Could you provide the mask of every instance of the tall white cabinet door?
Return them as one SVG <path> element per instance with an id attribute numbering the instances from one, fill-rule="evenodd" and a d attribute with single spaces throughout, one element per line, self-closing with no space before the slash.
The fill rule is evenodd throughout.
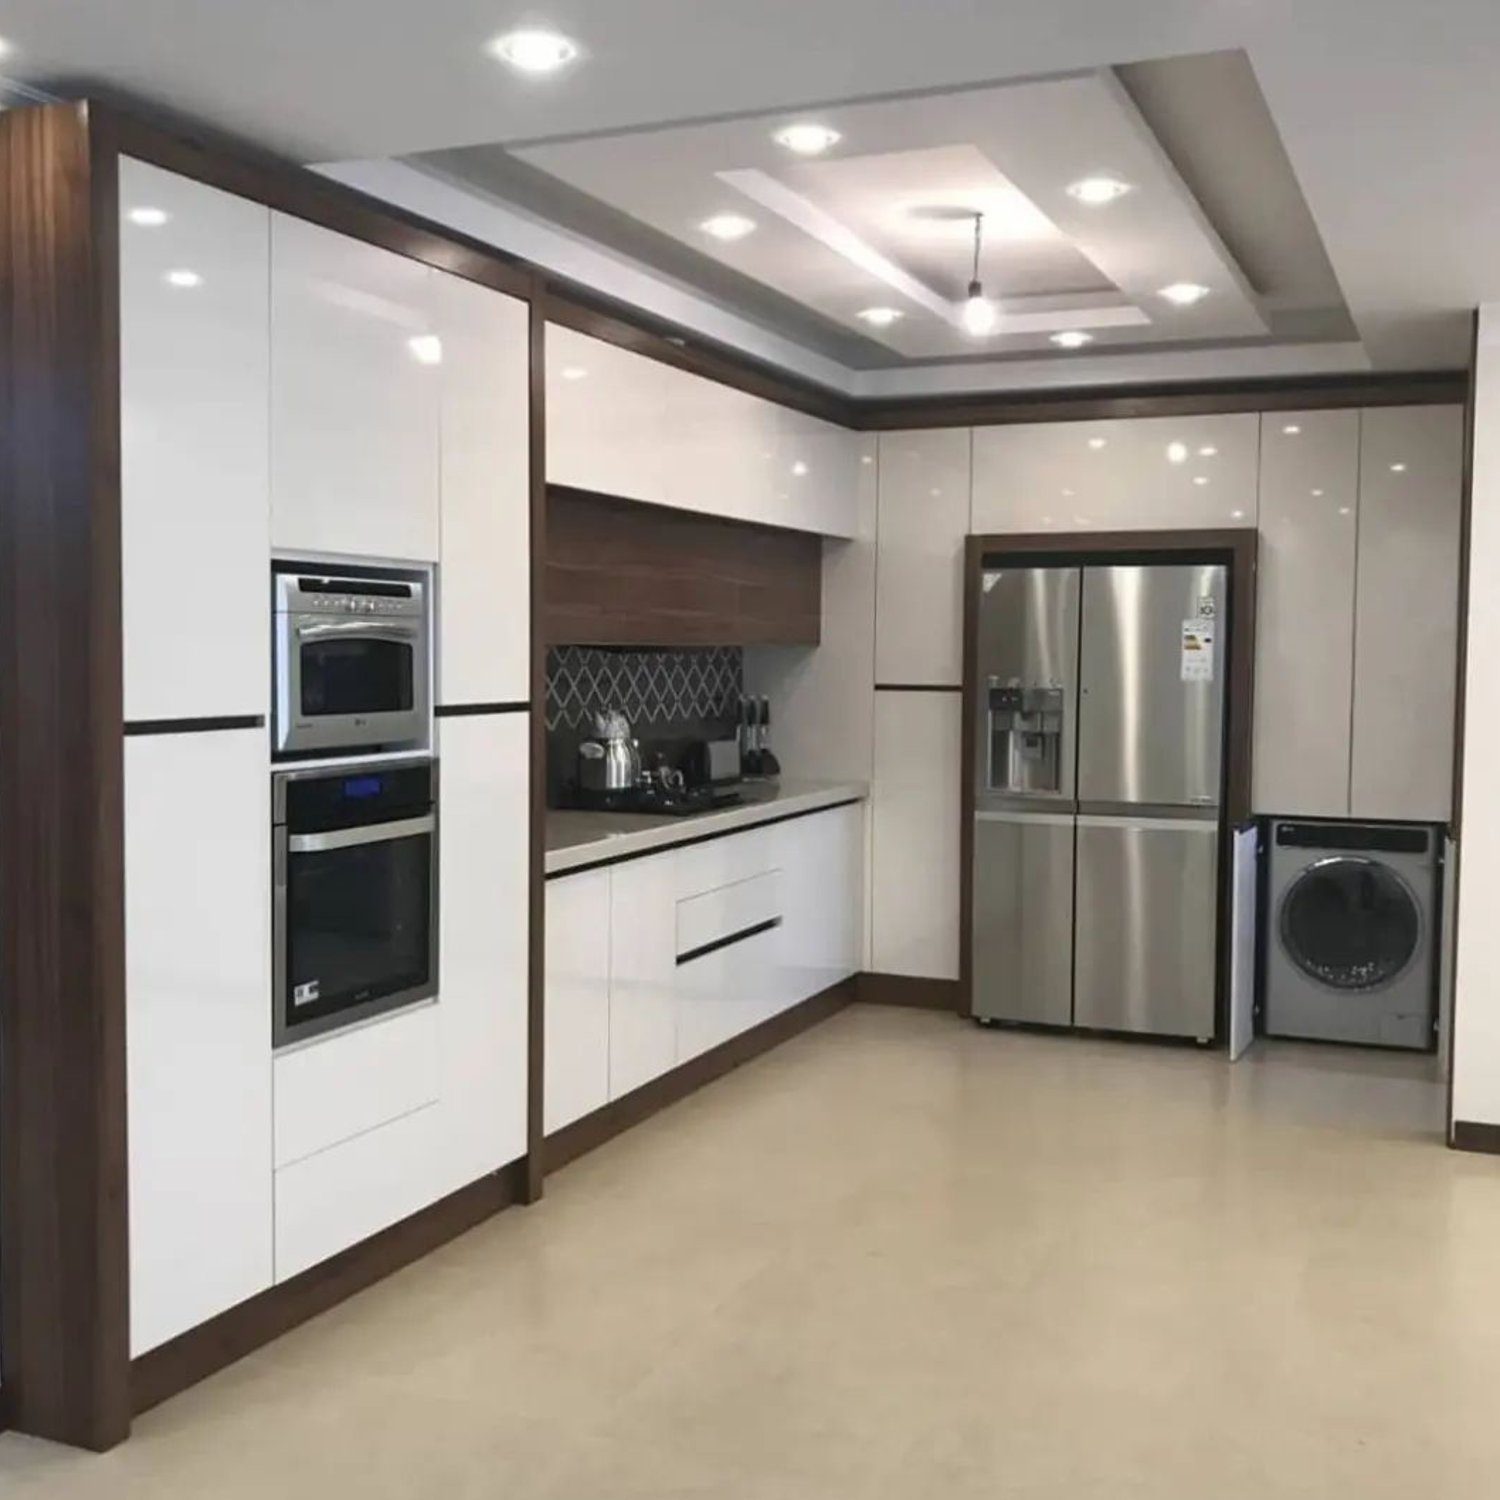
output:
<path id="1" fill-rule="evenodd" d="M 872 791 L 872 965 L 875 972 L 946 979 L 959 977 L 961 692 L 876 692 L 874 775 Z"/>
<path id="2" fill-rule="evenodd" d="M 270 1286 L 272 1279 L 272 1185 L 273 1157 L 269 825 L 269 771 L 263 730 L 128 737 L 125 742 L 126 1020 L 132 1353 L 137 1356 Z"/>
<path id="3" fill-rule="evenodd" d="M 604 868 L 550 880 L 545 887 L 546 906 L 544 1088 L 544 1130 L 549 1134 L 603 1106 L 609 1100 L 610 964 L 610 870 Z"/>
<path id="4" fill-rule="evenodd" d="M 120 162 L 120 324 L 124 705 L 127 720 L 265 714 L 269 698 L 269 474 L 269 212 L 263 207 L 134 160 Z"/>
<path id="5" fill-rule="evenodd" d="M 677 880 L 675 855 L 669 852 L 620 864 L 611 869 L 610 939 L 611 957 L 609 1063 L 609 1097 L 615 1099 L 670 1069 L 677 1061 L 675 1006 Z"/>
<path id="6" fill-rule="evenodd" d="M 272 217 L 272 419 L 272 543 L 280 550 L 350 554 L 406 561 L 434 561 L 438 559 L 440 403 L 443 350 L 432 306 L 432 271 L 418 262 L 305 222 L 275 213 Z"/>
<path id="7" fill-rule="evenodd" d="M 880 434 L 875 639 L 875 677 L 880 684 L 957 685 L 962 675 L 963 542 L 970 528 L 970 430 L 937 429 Z"/>
<path id="8" fill-rule="evenodd" d="M 525 302 L 458 277 L 432 272 L 433 302 L 441 344 L 441 551 L 438 666 L 438 704 L 471 704 L 526 700 L 530 690 L 529 310 Z"/>
<path id="9" fill-rule="evenodd" d="M 785 970 L 780 992 L 783 1005 L 796 1004 L 846 979 L 860 968 L 864 942 L 865 805 L 860 802 L 776 824 L 783 895 L 784 926 L 781 949 Z"/>
<path id="10" fill-rule="evenodd" d="M 1356 548 L 1360 479 L 1360 413 L 1349 410 L 1271 413 L 1263 418 L 1257 587 L 1253 807 L 1261 814 L 1344 817 L 1349 813 L 1350 732 L 1353 683 Z"/>
<path id="11" fill-rule="evenodd" d="M 1451 817 L 1462 493 L 1463 415 L 1456 405 L 1366 409 L 1362 416 L 1360 519 L 1354 681 L 1354 723 L 1350 810 L 1353 816 L 1445 822 Z"/>
<path id="12" fill-rule="evenodd" d="M 440 721 L 439 940 L 439 1024 L 442 1054 L 441 1109 L 444 1143 L 434 1164 L 436 1198 L 526 1154 L 528 1020 L 529 726 L 526 713 L 449 717 Z"/>

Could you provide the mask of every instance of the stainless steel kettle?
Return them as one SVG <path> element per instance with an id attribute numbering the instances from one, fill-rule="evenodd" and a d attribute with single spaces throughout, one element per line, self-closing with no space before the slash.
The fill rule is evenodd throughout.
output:
<path id="1" fill-rule="evenodd" d="M 618 711 L 612 710 L 598 714 L 595 723 L 597 739 L 582 741 L 579 746 L 579 783 L 586 790 L 600 792 L 617 792 L 631 790 L 638 784 L 641 774 L 641 761 L 638 743 L 631 735 L 629 721 Z"/>

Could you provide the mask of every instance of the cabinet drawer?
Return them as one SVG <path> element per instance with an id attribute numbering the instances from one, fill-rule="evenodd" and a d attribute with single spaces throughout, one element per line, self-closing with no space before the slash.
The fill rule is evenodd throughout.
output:
<path id="1" fill-rule="evenodd" d="M 676 954 L 678 965 L 690 962 L 705 949 L 726 945 L 781 920 L 780 872 L 774 870 L 677 902 Z"/>
<path id="2" fill-rule="evenodd" d="M 685 900 L 776 869 L 779 863 L 773 827 L 760 827 L 676 851 L 677 895 Z"/>
<path id="3" fill-rule="evenodd" d="M 440 1095 L 441 1064 L 438 1004 L 428 1004 L 280 1055 L 274 1062 L 275 1164 L 279 1169 L 436 1102 Z"/>

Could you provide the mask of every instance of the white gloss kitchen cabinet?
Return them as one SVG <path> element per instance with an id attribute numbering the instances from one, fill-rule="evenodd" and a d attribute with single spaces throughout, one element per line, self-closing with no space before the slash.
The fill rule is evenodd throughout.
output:
<path id="1" fill-rule="evenodd" d="M 549 483 L 739 520 L 847 538 L 858 531 L 859 435 L 836 425 L 551 322 L 546 331 L 547 455 Z"/>
<path id="2" fill-rule="evenodd" d="M 861 803 L 805 813 L 687 847 L 628 859 L 606 868 L 553 875 L 546 884 L 547 971 L 543 1125 L 550 1134 L 850 976 L 859 969 L 863 938 L 865 809 Z"/>
<path id="3" fill-rule="evenodd" d="M 268 313 L 270 212 L 259 205 L 127 158 L 119 164 L 122 608 L 124 713 L 128 722 L 266 714 L 269 700 L 268 633 L 270 343 Z"/>
<path id="4" fill-rule="evenodd" d="M 1462 488 L 1462 412 L 1452 405 L 1266 414 L 1263 435 L 1260 575 L 1257 620 L 1255 809 L 1262 814 L 1445 822 L 1451 814 Z"/>

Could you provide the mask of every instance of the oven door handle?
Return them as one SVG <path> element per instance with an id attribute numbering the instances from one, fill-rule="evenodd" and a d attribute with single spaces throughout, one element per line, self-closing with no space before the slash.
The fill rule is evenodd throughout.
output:
<path id="1" fill-rule="evenodd" d="M 363 621 L 341 621 L 325 623 L 303 623 L 295 627 L 298 638 L 304 640 L 346 636 L 353 636 L 371 639 L 387 639 L 403 642 L 417 640 L 418 632 L 416 627 L 385 622 Z"/>
<path id="2" fill-rule="evenodd" d="M 313 833 L 289 835 L 288 848 L 291 854 L 314 853 L 390 841 L 435 832 L 436 818 L 430 815 L 378 824 Z"/>

